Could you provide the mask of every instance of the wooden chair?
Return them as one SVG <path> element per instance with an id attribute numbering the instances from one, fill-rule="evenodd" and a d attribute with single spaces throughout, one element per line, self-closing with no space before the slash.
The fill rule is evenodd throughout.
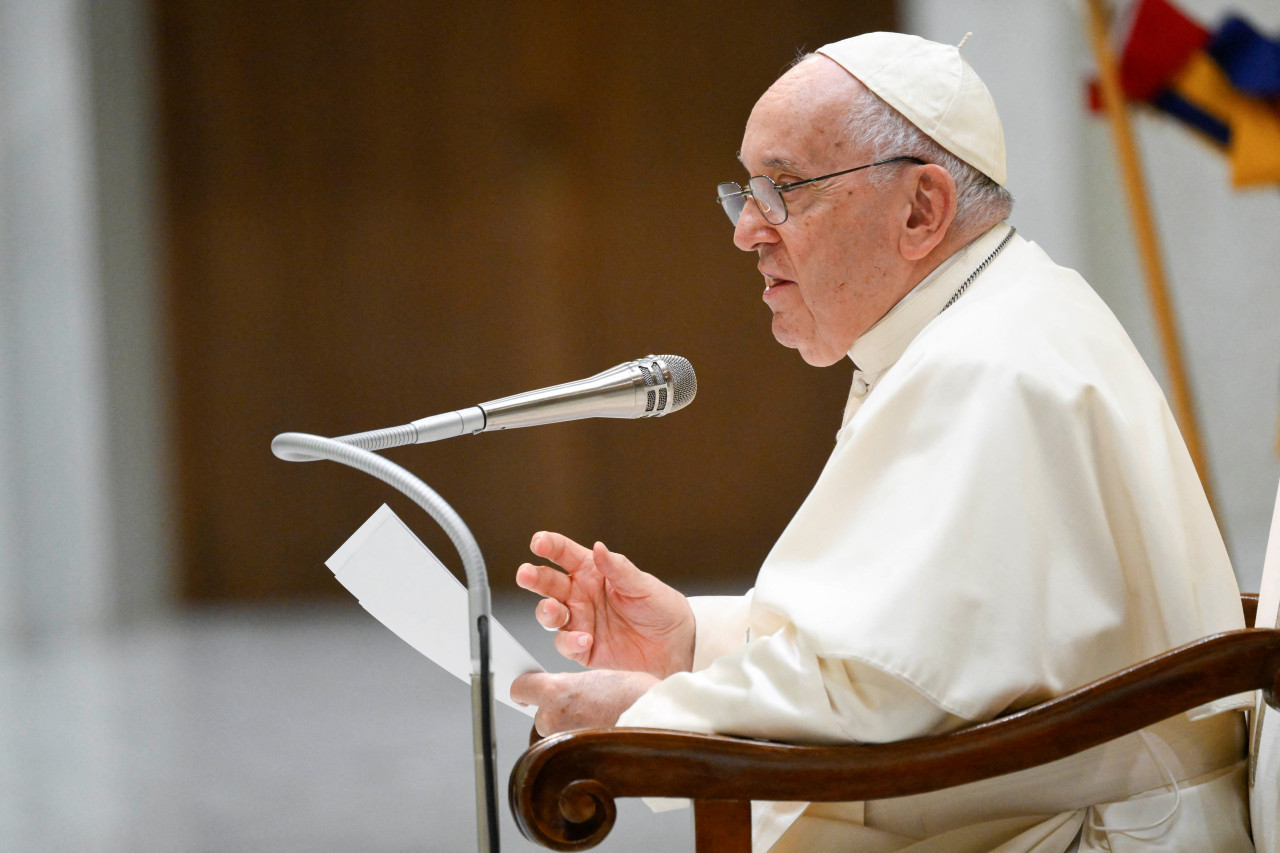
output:
<path id="1" fill-rule="evenodd" d="M 694 800 L 696 850 L 720 853 L 750 852 L 750 800 L 843 802 L 905 796 L 951 787 L 1051 762 L 1135 731 L 1215 699 L 1253 690 L 1262 690 L 1270 707 L 1280 708 L 1280 630 L 1254 628 L 1213 635 L 1172 650 L 1032 708 L 952 733 L 887 744 L 826 747 L 797 746 L 725 737 L 646 729 L 595 729 L 555 735 L 534 743 L 516 764 L 510 782 L 510 806 L 523 833 L 534 842 L 555 850 L 584 850 L 601 842 L 615 823 L 617 797 L 676 797 Z M 1259 596 L 1243 595 L 1246 624 L 1253 624 Z"/>
<path id="2" fill-rule="evenodd" d="M 580 850 L 595 846 L 610 832 L 616 818 L 616 797 L 676 797 L 694 800 L 695 844 L 699 853 L 750 853 L 750 800 L 845 802 L 907 796 L 960 785 L 1048 763 L 1138 730 L 1218 698 L 1255 690 L 1259 694 L 1251 719 L 1249 786 L 1254 841 L 1259 853 L 1280 853 L 1280 716 L 1280 521 L 1280 496 L 1278 492 L 1259 595 L 1241 595 L 1245 624 L 1266 626 L 1222 633 L 1194 641 L 1029 709 L 952 733 L 880 745 L 806 747 L 677 732 L 641 729 L 597 729 L 565 733 L 534 742 L 513 768 L 509 791 L 511 807 L 522 832 L 533 841 L 555 850 Z"/>

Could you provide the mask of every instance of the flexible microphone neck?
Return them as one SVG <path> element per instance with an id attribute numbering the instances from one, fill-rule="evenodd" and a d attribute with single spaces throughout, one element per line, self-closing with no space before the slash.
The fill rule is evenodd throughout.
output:
<path id="1" fill-rule="evenodd" d="M 336 441 L 373 451 L 418 443 L 426 443 L 467 434 L 554 423 L 593 417 L 628 418 L 659 417 L 685 407 L 697 394 L 696 376 L 688 360 L 676 355 L 656 355 L 621 364 L 588 378 L 511 396 L 455 411 L 432 416 L 399 426 L 336 437 Z M 317 458 L 299 450 L 288 441 L 273 441 L 273 452 L 280 458 L 290 461 L 311 461 Z"/>

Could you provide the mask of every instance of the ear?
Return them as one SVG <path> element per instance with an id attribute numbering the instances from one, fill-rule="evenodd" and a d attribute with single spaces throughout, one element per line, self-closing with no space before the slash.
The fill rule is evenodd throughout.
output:
<path id="1" fill-rule="evenodd" d="M 903 258 L 913 261 L 923 259 L 943 242 L 955 217 L 956 203 L 956 188 L 955 181 L 947 170 L 937 164 L 928 164 L 914 169 L 914 184 L 909 187 L 910 207 L 905 224 L 900 236 L 900 250 Z"/>

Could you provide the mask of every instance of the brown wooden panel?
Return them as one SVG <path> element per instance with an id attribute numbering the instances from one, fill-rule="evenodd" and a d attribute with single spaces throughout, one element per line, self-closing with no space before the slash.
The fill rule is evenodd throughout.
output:
<path id="1" fill-rule="evenodd" d="M 373 481 L 330 464 L 289 465 L 269 455 L 270 437 L 286 429 L 337 434 L 390 425 L 587 374 L 652 351 L 685 355 L 696 367 L 701 391 L 694 406 L 661 422 L 596 421 L 502 433 L 389 452 L 455 504 L 482 544 L 500 595 L 537 528 L 604 540 L 648 567 L 695 591 L 725 577 L 745 584 L 804 495 L 830 449 L 847 388 L 848 367 L 816 371 L 773 341 L 753 259 L 735 250 L 713 195 L 714 183 L 740 174 L 735 154 L 750 105 L 799 48 L 890 24 L 890 3 L 756 2 L 682 4 L 342 2 L 175 2 L 157 3 L 168 283 L 186 599 L 201 601 L 343 594 L 320 563 L 377 504 L 387 499 L 449 562 L 453 553 L 422 515 Z"/>

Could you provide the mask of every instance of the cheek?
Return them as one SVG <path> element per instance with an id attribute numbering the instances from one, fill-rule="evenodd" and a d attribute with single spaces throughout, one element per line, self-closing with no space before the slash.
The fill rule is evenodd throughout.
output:
<path id="1" fill-rule="evenodd" d="M 884 266 L 873 247 L 865 245 L 862 241 L 847 240 L 839 243 L 834 242 L 815 251 L 810 260 L 811 270 L 815 282 L 821 282 L 829 298 L 844 300 L 863 298 L 883 276 Z"/>
<path id="2" fill-rule="evenodd" d="M 798 264 L 797 274 L 804 285 L 802 289 L 805 300 L 816 312 L 846 299 L 856 287 L 848 257 L 842 252 L 831 251 L 829 247 L 819 248 L 807 255 L 802 263 Z"/>
<path id="3" fill-rule="evenodd" d="M 833 252 L 830 244 L 819 240 L 798 240 L 794 239 L 787 242 L 785 247 L 793 266 L 797 280 L 809 284 L 816 284 L 829 278 Z"/>
<path id="4" fill-rule="evenodd" d="M 815 269 L 810 271 L 809 285 L 802 296 L 815 334 L 843 351 L 852 345 L 854 338 L 862 331 L 869 307 L 875 302 L 875 278 L 870 265 L 848 263 L 846 257 L 834 258 L 815 259 Z"/>

